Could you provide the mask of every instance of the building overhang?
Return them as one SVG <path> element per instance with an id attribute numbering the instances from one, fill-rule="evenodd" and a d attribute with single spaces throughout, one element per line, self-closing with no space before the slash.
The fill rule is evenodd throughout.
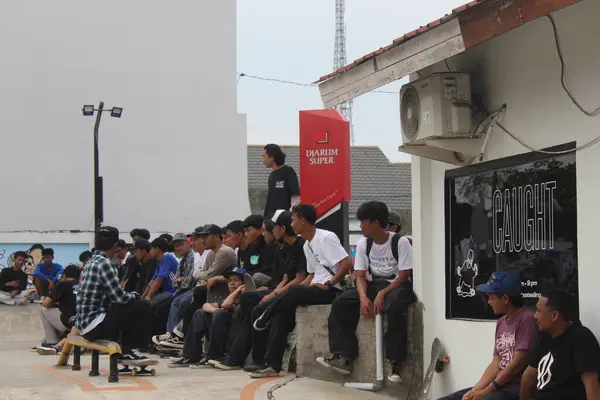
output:
<path id="1" fill-rule="evenodd" d="M 364 56 L 350 64 L 314 82 L 319 88 L 324 107 L 331 108 L 449 58 L 543 16 L 577 3 L 583 0 L 476 0 L 454 10 L 449 14 L 397 39 L 390 45 Z"/>

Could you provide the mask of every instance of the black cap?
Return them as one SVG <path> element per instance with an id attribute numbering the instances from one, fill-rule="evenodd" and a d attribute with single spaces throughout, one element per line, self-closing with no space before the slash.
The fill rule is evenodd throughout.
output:
<path id="1" fill-rule="evenodd" d="M 110 226 L 102 226 L 99 231 L 98 234 L 97 239 L 102 239 L 104 240 L 118 242 L 119 238 L 119 231 L 117 228 Z"/>
<path id="2" fill-rule="evenodd" d="M 208 224 L 201 227 L 196 228 L 194 231 L 194 237 L 203 236 L 214 234 L 214 235 L 218 235 L 222 234 L 222 231 L 220 227 L 214 224 Z"/>

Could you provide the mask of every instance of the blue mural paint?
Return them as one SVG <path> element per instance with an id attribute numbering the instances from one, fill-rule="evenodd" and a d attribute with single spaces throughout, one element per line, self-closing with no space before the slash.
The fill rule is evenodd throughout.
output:
<path id="1" fill-rule="evenodd" d="M 64 266 L 71 264 L 79 263 L 79 257 L 80 253 L 89 249 L 89 243 L 39 243 L 45 248 L 50 248 L 54 249 L 54 262 L 55 262 Z M 41 249 L 32 249 L 33 243 L 12 243 L 8 244 L 4 243 L 0 243 L 0 269 L 12 266 L 12 254 L 17 251 L 24 251 L 32 256 L 27 260 L 35 265 L 41 261 Z M 26 269 L 32 267 L 28 265 Z"/>

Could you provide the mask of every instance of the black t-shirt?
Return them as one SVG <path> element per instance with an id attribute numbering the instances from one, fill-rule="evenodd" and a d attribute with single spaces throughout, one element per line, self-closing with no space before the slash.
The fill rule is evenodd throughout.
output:
<path id="1" fill-rule="evenodd" d="M 134 290 L 141 295 L 143 294 L 148 285 L 155 273 L 158 263 L 155 259 L 150 259 L 145 263 L 139 263 L 137 278 L 137 282 Z"/>
<path id="2" fill-rule="evenodd" d="M 239 266 L 245 269 L 248 274 L 253 275 L 260 272 L 270 276 L 271 270 L 271 265 L 264 264 L 263 253 L 266 247 L 266 243 L 263 237 L 261 235 L 256 241 L 248 246 L 246 250 L 238 249 L 238 262 Z"/>
<path id="3" fill-rule="evenodd" d="M 536 347 L 531 356 L 529 363 L 531 367 L 536 368 L 538 377 L 536 391 L 534 398 L 548 400 L 568 399 L 573 400 L 586 400 L 586 394 L 581 375 L 585 372 L 595 372 L 600 373 L 600 347 L 593 333 L 587 328 L 578 323 L 572 325 L 560 336 L 554 339 L 548 334 L 541 332 L 538 336 Z"/>
<path id="4" fill-rule="evenodd" d="M 297 273 L 302 272 L 306 272 L 306 260 L 303 248 L 305 241 L 302 237 L 297 237 L 296 241 L 290 245 L 286 243 L 278 251 L 276 257 L 276 262 L 273 268 L 273 280 L 272 285 L 277 286 L 283 279 L 284 274 L 288 276 L 288 282 L 295 279 Z"/>
<path id="5" fill-rule="evenodd" d="M 300 195 L 300 189 L 297 175 L 295 171 L 291 166 L 284 165 L 277 170 L 272 171 L 269 176 L 267 201 L 265 207 L 264 216 L 270 218 L 278 209 L 289 210 L 291 206 L 291 197 Z"/>
<path id="6" fill-rule="evenodd" d="M 76 314 L 76 287 L 79 283 L 79 281 L 74 279 L 66 279 L 59 281 L 51 292 L 51 297 L 54 304 L 57 305 L 62 314 L 65 314 L 71 316 Z"/>
<path id="7" fill-rule="evenodd" d="M 20 292 L 26 289 L 27 285 L 27 277 L 26 273 L 21 270 L 15 271 L 12 267 L 8 267 L 0 270 L 0 291 L 11 292 L 17 290 Z M 17 280 L 20 284 L 18 288 L 11 286 L 6 286 L 6 283 L 12 282 Z"/>

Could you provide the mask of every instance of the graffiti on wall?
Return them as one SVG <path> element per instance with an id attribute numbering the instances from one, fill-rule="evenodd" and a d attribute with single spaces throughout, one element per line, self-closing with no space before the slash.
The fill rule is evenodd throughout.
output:
<path id="1" fill-rule="evenodd" d="M 32 274 L 35 266 L 41 262 L 43 248 L 50 248 L 54 249 L 54 262 L 65 266 L 72 263 L 78 263 L 80 253 L 89 249 L 88 243 L 63 243 L 59 244 L 53 243 L 45 243 L 41 244 L 37 243 L 20 243 L 12 244 L 0 243 L 0 269 L 5 268 L 9 268 L 13 266 L 14 257 L 14 253 L 18 251 L 25 251 L 28 256 L 26 262 L 25 270 L 28 274 Z"/>

